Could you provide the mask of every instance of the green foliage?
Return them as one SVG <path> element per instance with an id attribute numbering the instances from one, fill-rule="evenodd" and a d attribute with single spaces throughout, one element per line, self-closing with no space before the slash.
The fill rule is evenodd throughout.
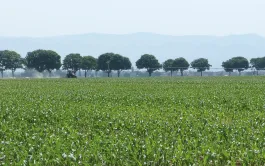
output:
<path id="1" fill-rule="evenodd" d="M 200 58 L 195 60 L 191 63 L 191 67 L 195 69 L 197 69 L 198 72 L 203 72 L 201 71 L 209 70 L 211 66 L 208 62 L 208 59 L 202 58 Z"/>
<path id="2" fill-rule="evenodd" d="M 119 58 L 120 59 L 119 62 L 119 68 L 117 68 L 118 76 L 119 77 L 120 76 L 120 72 L 123 70 L 127 70 L 131 69 L 132 65 L 130 59 L 127 57 L 121 57 L 121 59 Z"/>
<path id="3" fill-rule="evenodd" d="M 257 70 L 264 70 L 265 68 L 265 57 L 261 57 L 263 58 L 253 58 L 250 60 L 250 64 L 253 65 L 251 67 L 255 68 Z"/>
<path id="4" fill-rule="evenodd" d="M 143 54 L 145 55 L 142 55 L 140 59 L 136 61 L 136 65 L 138 69 L 147 69 L 147 71 L 149 74 L 150 77 L 152 73 L 157 70 L 161 68 L 162 67 L 160 63 L 158 61 L 154 55 L 147 54 Z"/>
<path id="5" fill-rule="evenodd" d="M 32 52 L 28 52 L 28 53 L 25 59 L 26 61 L 27 68 L 37 70 L 38 72 L 42 72 L 46 70 L 49 72 L 56 69 L 58 70 L 61 66 L 61 57 L 55 52 L 51 50 L 36 50 Z"/>
<path id="6" fill-rule="evenodd" d="M 22 60 L 20 55 L 14 51 L 4 50 L 6 51 L 1 51 L 0 54 L 0 65 L 1 63 L 0 68 L 1 72 L 3 72 L 5 70 L 10 70 L 12 71 L 12 75 L 14 78 L 14 73 L 18 68 L 22 68 Z"/>
<path id="7" fill-rule="evenodd" d="M 244 70 L 244 69 L 248 69 L 249 67 L 249 63 L 247 59 L 243 57 L 234 57 L 222 63 L 222 67 L 224 67 L 225 71 L 230 72 L 232 72 L 234 70 L 238 70 L 240 72 Z"/>
<path id="8" fill-rule="evenodd" d="M 168 72 L 169 71 L 177 71 L 175 70 L 177 69 L 173 68 L 173 64 L 174 60 L 173 59 L 169 59 L 167 60 L 163 63 L 163 67 L 164 71 Z"/>
<path id="9" fill-rule="evenodd" d="M 126 70 L 130 69 L 132 65 L 129 59 L 129 58 L 121 56 L 122 55 L 111 53 L 106 53 L 101 55 L 100 55 L 98 59 L 98 69 L 100 70 L 105 71 L 108 73 L 108 77 L 109 75 L 112 70 L 116 70 L 118 72 L 118 76 L 120 75 L 120 71 L 122 70 Z"/>
<path id="10" fill-rule="evenodd" d="M 123 57 L 121 55 L 117 54 L 113 54 L 111 57 L 110 62 L 110 69 L 113 70 L 121 70 L 123 67 Z"/>
<path id="11" fill-rule="evenodd" d="M 233 72 L 234 68 L 233 69 L 233 64 L 231 60 L 228 60 L 224 62 L 223 61 L 222 66 L 226 72 Z"/>
<path id="12" fill-rule="evenodd" d="M 104 54 L 103 54 L 98 57 L 98 62 L 97 60 L 98 64 L 97 65 L 99 70 L 106 71 L 111 71 L 112 69 L 112 65 L 110 64 L 111 62 L 112 57 L 116 54 L 112 53 L 106 53 Z"/>
<path id="13" fill-rule="evenodd" d="M 91 70 L 96 69 L 97 65 L 97 61 L 96 58 L 95 58 L 91 56 L 84 56 L 83 55 L 82 60 L 81 66 L 82 70 Z"/>
<path id="14" fill-rule="evenodd" d="M 0 81 L 1 88 L 0 121 L 0 165 L 265 165 L 265 154 L 264 141 L 265 135 L 264 90 L 265 77 L 208 77 L 200 78 L 196 77 L 170 78 L 165 78 L 137 78 L 107 79 L 44 79 L 4 80 Z"/>
<path id="15" fill-rule="evenodd" d="M 168 60 L 164 62 L 163 67 L 163 68 L 167 73 L 167 71 L 171 71 L 171 74 L 172 76 L 172 72 L 175 71 L 180 71 L 182 76 L 183 76 L 183 71 L 187 70 L 189 67 L 190 66 L 186 59 L 182 57 L 176 59 L 175 60 L 171 59 L 168 59 Z"/>
<path id="16" fill-rule="evenodd" d="M 173 67 L 174 67 L 178 70 L 180 70 L 182 77 L 183 75 L 183 71 L 188 70 L 190 65 L 185 58 L 181 57 L 176 59 L 175 59 L 173 63 Z"/>
<path id="17" fill-rule="evenodd" d="M 127 57 L 123 57 L 123 68 L 121 69 L 126 70 L 128 70 L 132 68 L 132 64 L 129 58 Z"/>
<path id="18" fill-rule="evenodd" d="M 68 55 L 64 58 L 63 63 L 63 69 L 66 70 L 73 70 L 75 72 L 81 69 L 82 67 L 82 56 L 80 54 L 76 54 L 72 53 Z"/>
<path id="19" fill-rule="evenodd" d="M 91 56 L 83 56 L 82 58 L 81 69 L 84 70 L 85 70 L 85 78 L 87 75 L 87 71 L 90 70 L 95 70 L 97 67 L 97 59 Z"/>
<path id="20" fill-rule="evenodd" d="M 1 55 L 1 59 L 5 59 L 3 61 L 3 65 L 4 65 L 6 69 L 14 71 L 18 68 L 22 68 L 22 64 L 21 57 L 19 54 L 14 51 L 12 51 L 6 50 L 2 52 Z"/>

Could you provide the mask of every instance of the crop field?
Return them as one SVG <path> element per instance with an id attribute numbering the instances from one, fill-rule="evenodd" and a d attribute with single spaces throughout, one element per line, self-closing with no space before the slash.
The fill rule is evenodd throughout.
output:
<path id="1" fill-rule="evenodd" d="M 265 157 L 265 77 L 210 77 L 162 78 L 118 78 L 70 79 L 48 79 L 0 80 L 0 165 L 195 165 L 265 165 Z"/>

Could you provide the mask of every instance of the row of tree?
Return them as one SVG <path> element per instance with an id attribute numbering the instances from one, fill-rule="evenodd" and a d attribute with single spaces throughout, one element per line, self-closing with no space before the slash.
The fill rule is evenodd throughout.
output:
<path id="1" fill-rule="evenodd" d="M 201 77 L 202 76 L 202 72 L 206 70 L 209 70 L 211 66 L 208 62 L 208 60 L 204 58 L 200 58 L 193 61 L 192 61 L 190 65 L 185 58 L 181 57 L 176 59 L 175 60 L 171 59 L 166 60 L 163 65 L 163 69 L 166 71 L 170 71 L 171 72 L 171 76 L 174 71 L 180 71 L 182 76 L 183 76 L 183 71 L 188 70 L 190 66 L 194 69 L 201 73 Z M 237 70 L 241 76 L 241 72 L 251 67 L 251 68 L 255 68 L 257 71 L 265 69 L 265 57 L 259 58 L 252 58 L 249 64 L 249 62 L 246 58 L 242 57 L 238 56 L 240 57 L 234 57 L 222 63 L 222 66 L 227 73 L 228 71 L 230 76 L 234 70 Z"/>
<path id="2" fill-rule="evenodd" d="M 76 73 L 77 71 L 84 70 L 85 72 L 85 78 L 87 75 L 87 71 L 92 70 L 100 70 L 105 71 L 110 75 L 111 71 L 116 70 L 119 77 L 122 70 L 127 70 L 132 68 L 132 65 L 129 59 L 118 54 L 111 53 L 107 53 L 100 55 L 97 59 L 91 56 L 82 56 L 79 54 L 75 54 L 73 53 L 68 55 L 63 59 L 63 63 L 61 63 L 61 56 L 55 52 L 51 50 L 37 50 L 30 52 L 28 52 L 25 58 L 21 58 L 19 54 L 13 51 L 6 50 L 4 51 L 0 51 L 0 71 L 3 78 L 3 72 L 6 70 L 11 70 L 14 77 L 14 72 L 19 68 L 26 69 L 34 69 L 39 72 L 48 71 L 50 75 L 53 70 L 58 70 L 62 67 L 63 70 L 70 70 Z"/>
<path id="3" fill-rule="evenodd" d="M 40 72 L 47 70 L 50 74 L 52 70 L 61 68 L 65 70 L 70 70 L 74 72 L 75 74 L 77 71 L 84 70 L 85 72 L 85 77 L 87 76 L 87 72 L 90 70 L 100 70 L 105 71 L 108 73 L 108 77 L 109 76 L 112 70 L 116 70 L 118 72 L 118 76 L 120 76 L 120 71 L 125 70 L 131 69 L 132 65 L 129 59 L 129 58 L 121 56 L 122 55 L 111 53 L 107 53 L 100 55 L 97 59 L 91 56 L 82 56 L 79 54 L 74 54 L 74 53 L 67 55 L 64 59 L 62 65 L 61 62 L 61 58 L 56 52 L 48 50 L 35 50 L 37 51 L 29 52 L 27 55 L 25 59 L 25 65 L 26 67 L 31 69 L 35 69 Z"/>
<path id="4" fill-rule="evenodd" d="M 127 70 L 132 68 L 132 64 L 129 58 L 122 56 L 118 54 L 111 53 L 107 53 L 100 55 L 97 59 L 91 56 L 82 56 L 79 54 L 70 54 L 65 57 L 61 63 L 61 56 L 55 52 L 51 50 L 37 50 L 30 52 L 28 52 L 25 58 L 21 58 L 19 54 L 13 51 L 6 50 L 4 51 L 0 51 L 0 70 L 2 77 L 5 70 L 11 70 L 14 77 L 14 72 L 19 68 L 26 69 L 34 69 L 39 72 L 48 71 L 50 75 L 53 70 L 58 70 L 61 68 L 64 70 L 72 70 L 75 74 L 77 71 L 84 70 L 85 72 L 85 78 L 87 75 L 87 71 L 92 70 L 101 70 L 106 72 L 109 77 L 112 70 L 117 71 L 119 78 L 121 70 Z M 167 60 L 161 65 L 154 55 L 143 54 L 140 59 L 136 61 L 136 65 L 138 69 L 146 69 L 150 77 L 153 72 L 162 68 L 167 72 L 170 71 L 172 77 L 172 73 L 179 70 L 183 77 L 183 72 L 191 67 L 201 73 L 206 70 L 209 70 L 211 66 L 206 58 L 202 58 L 196 59 L 189 64 L 185 58 L 181 57 L 174 60 L 170 59 Z M 249 62 L 246 58 L 242 57 L 234 57 L 222 63 L 222 66 L 226 72 L 229 72 L 229 74 L 235 70 L 238 70 L 240 74 L 242 71 L 251 67 L 256 69 L 257 71 L 265 69 L 265 57 L 259 58 L 252 58 Z"/>
<path id="5" fill-rule="evenodd" d="M 206 70 L 209 70 L 211 66 L 208 62 L 208 60 L 204 58 L 200 58 L 193 61 L 192 61 L 190 65 L 185 58 L 181 57 L 174 60 L 173 59 L 169 59 L 163 63 L 163 68 L 165 71 L 169 71 L 171 72 L 171 76 L 174 71 L 179 71 L 181 72 L 181 76 L 183 76 L 183 71 L 188 70 L 188 69 L 190 66 L 195 69 L 199 72 L 201 72 L 201 76 L 202 76 L 202 72 Z"/>

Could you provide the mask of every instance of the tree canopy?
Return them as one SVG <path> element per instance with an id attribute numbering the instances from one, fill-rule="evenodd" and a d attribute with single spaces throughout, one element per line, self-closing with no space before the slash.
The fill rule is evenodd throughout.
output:
<path id="1" fill-rule="evenodd" d="M 113 70 L 118 70 L 116 71 L 123 69 L 123 56 L 122 56 L 118 54 L 113 54 L 112 56 L 111 54 L 110 64 L 110 68 Z"/>
<path id="2" fill-rule="evenodd" d="M 238 70 L 240 74 L 241 72 L 242 71 L 249 68 L 249 63 L 247 59 L 243 57 L 237 56 L 239 57 L 234 57 L 222 63 L 222 67 L 224 67 L 225 71 L 230 72 L 232 72 L 234 70 Z"/>
<path id="3" fill-rule="evenodd" d="M 1 52 L 2 65 L 4 66 L 6 70 L 10 70 L 12 71 L 12 75 L 14 78 L 14 73 L 18 68 L 22 68 L 22 59 L 21 57 L 17 52 L 13 51 L 6 50 Z"/>
<path id="4" fill-rule="evenodd" d="M 68 55 L 64 58 L 63 63 L 63 69 L 67 70 L 71 70 L 75 73 L 82 68 L 82 61 L 83 59 L 81 55 L 77 53 L 72 53 Z"/>
<path id="5" fill-rule="evenodd" d="M 121 71 L 123 70 L 127 70 L 131 68 L 131 63 L 129 59 L 129 58 L 121 56 L 121 55 L 113 53 L 107 53 L 100 55 L 98 58 L 98 69 L 104 71 L 106 71 L 108 73 L 108 77 L 109 77 L 112 70 L 116 70 L 119 76 Z"/>
<path id="6" fill-rule="evenodd" d="M 123 70 L 128 70 L 132 68 L 132 64 L 129 58 L 127 57 L 123 57 Z"/>
<path id="7" fill-rule="evenodd" d="M 257 75 L 258 73 L 258 71 L 261 70 L 265 70 L 265 57 L 260 57 L 262 58 L 252 58 L 250 61 L 251 67 L 256 69 L 257 71 Z"/>
<path id="8" fill-rule="evenodd" d="M 25 59 L 26 59 L 26 62 L 27 68 L 34 69 L 38 71 L 38 72 L 42 72 L 46 70 L 50 73 L 51 73 L 51 71 L 56 69 L 58 70 L 61 66 L 61 57 L 55 52 L 51 50 L 36 50 L 32 52 L 28 52 L 28 53 Z"/>
<path id="9" fill-rule="evenodd" d="M 126 70 L 131 69 L 132 65 L 130 59 L 128 57 L 124 57 L 117 54 L 115 54 L 117 55 L 113 57 L 112 61 L 114 62 L 114 66 L 117 66 L 113 68 L 115 69 L 113 70 L 117 70 L 118 76 L 118 77 L 120 76 L 120 72 L 123 70 Z"/>
<path id="10" fill-rule="evenodd" d="M 173 64 L 174 60 L 173 59 L 169 59 L 167 60 L 163 63 L 163 67 L 164 71 L 169 72 L 167 71 L 172 71 L 173 69 Z"/>
<path id="11" fill-rule="evenodd" d="M 183 76 L 183 71 L 188 70 L 188 69 L 190 65 L 186 59 L 182 57 L 175 59 L 173 63 L 173 67 L 177 70 L 179 70 L 181 72 L 181 76 Z"/>
<path id="12" fill-rule="evenodd" d="M 161 64 L 158 61 L 154 55 L 147 54 L 143 54 L 145 55 L 142 55 L 140 59 L 136 61 L 136 65 L 138 69 L 147 69 L 147 71 L 149 74 L 149 76 L 151 76 L 153 72 L 161 68 Z"/>
<path id="13" fill-rule="evenodd" d="M 211 66 L 208 62 L 208 59 L 202 58 L 198 58 L 200 59 L 197 59 L 191 62 L 191 66 L 192 68 L 197 70 L 197 72 L 201 72 L 201 76 L 202 76 L 202 72 L 206 70 L 209 70 Z"/>
<path id="14" fill-rule="evenodd" d="M 113 69 L 113 64 L 112 66 L 113 62 L 112 59 L 115 54 L 113 53 L 107 53 L 103 54 L 98 57 L 98 61 L 96 62 L 98 62 L 97 66 L 99 70 L 106 71 L 108 73 L 108 77 L 109 77 L 111 72 Z"/>
<path id="15" fill-rule="evenodd" d="M 166 72 L 170 71 L 171 73 L 171 77 L 174 70 L 175 72 L 177 69 L 173 67 L 174 60 L 173 59 L 170 59 L 166 60 L 163 64 L 163 68 L 165 72 Z"/>
<path id="16" fill-rule="evenodd" d="M 82 58 L 81 69 L 85 71 L 85 77 L 87 76 L 87 72 L 88 70 L 92 70 L 97 68 L 97 59 L 91 56 L 83 56 Z"/>
<path id="17" fill-rule="evenodd" d="M 229 76 L 232 71 L 233 73 L 233 64 L 231 60 L 228 60 L 224 62 L 223 61 L 222 66 L 226 72 L 229 72 Z"/>

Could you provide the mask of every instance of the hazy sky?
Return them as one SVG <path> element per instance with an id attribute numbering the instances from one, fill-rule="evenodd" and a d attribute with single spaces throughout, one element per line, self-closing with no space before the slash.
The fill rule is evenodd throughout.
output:
<path id="1" fill-rule="evenodd" d="M 255 33 L 265 36 L 265 0 L 0 0 L 0 36 L 49 36 L 69 34 L 78 34 L 95 32 L 99 33 L 122 34 L 140 32 L 150 32 L 163 34 L 180 35 L 225 35 L 234 34 Z"/>

